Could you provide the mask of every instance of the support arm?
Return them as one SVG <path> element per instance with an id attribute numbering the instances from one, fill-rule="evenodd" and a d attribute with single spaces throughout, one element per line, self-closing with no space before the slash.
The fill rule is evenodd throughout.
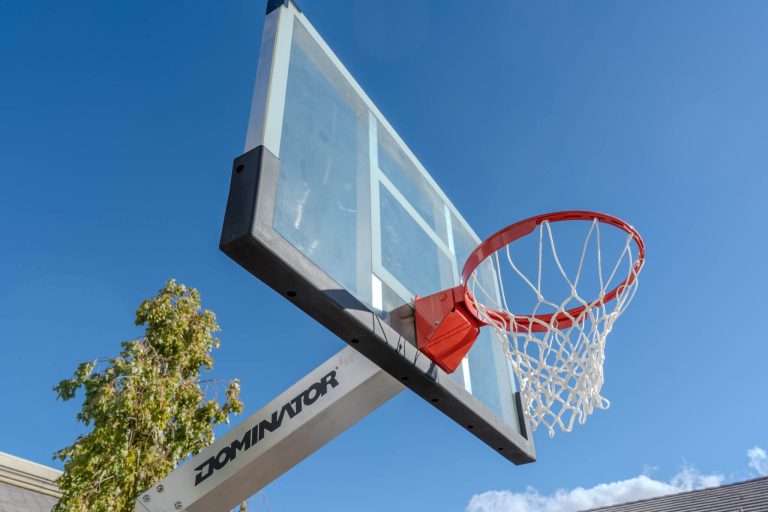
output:
<path id="1" fill-rule="evenodd" d="M 403 390 L 402 385 L 351 347 L 346 347 L 237 426 L 212 445 L 176 469 L 137 499 L 134 512 L 227 512 L 251 496 Z"/>

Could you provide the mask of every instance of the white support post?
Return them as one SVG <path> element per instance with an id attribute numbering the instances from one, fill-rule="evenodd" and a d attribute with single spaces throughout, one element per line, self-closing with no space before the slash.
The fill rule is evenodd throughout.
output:
<path id="1" fill-rule="evenodd" d="M 237 426 L 216 442 L 176 469 L 137 499 L 134 512 L 227 512 L 274 480 L 400 392 L 404 388 L 401 384 L 352 348 L 346 347 Z"/>

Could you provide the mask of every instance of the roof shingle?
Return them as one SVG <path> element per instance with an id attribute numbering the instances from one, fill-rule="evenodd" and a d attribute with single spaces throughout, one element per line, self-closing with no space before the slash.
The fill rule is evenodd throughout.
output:
<path id="1" fill-rule="evenodd" d="M 643 500 L 586 510 L 581 512 L 768 512 L 768 477 L 762 477 L 756 479 L 710 488 L 657 497 Z"/>

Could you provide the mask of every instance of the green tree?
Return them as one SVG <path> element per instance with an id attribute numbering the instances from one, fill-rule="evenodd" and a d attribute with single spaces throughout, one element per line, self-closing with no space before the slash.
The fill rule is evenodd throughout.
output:
<path id="1" fill-rule="evenodd" d="M 242 412 L 237 379 L 225 384 L 226 398 L 223 404 L 207 397 L 204 386 L 213 381 L 201 379 L 202 372 L 213 367 L 212 350 L 220 345 L 214 334 L 219 330 L 215 316 L 211 311 L 201 309 L 201 300 L 198 291 L 169 280 L 155 297 L 143 302 L 136 312 L 136 325 L 145 327 L 144 338 L 122 343 L 119 357 L 80 364 L 72 378 L 61 381 L 54 389 L 62 400 L 72 400 L 80 389 L 84 392 L 83 405 L 76 419 L 91 428 L 88 433 L 78 437 L 73 444 L 56 452 L 55 457 L 64 462 L 64 471 L 57 483 L 63 495 L 53 510 L 57 512 L 130 512 L 139 494 L 169 473 L 182 460 L 190 454 L 195 454 L 212 442 L 214 426 L 228 420 L 230 414 Z"/>

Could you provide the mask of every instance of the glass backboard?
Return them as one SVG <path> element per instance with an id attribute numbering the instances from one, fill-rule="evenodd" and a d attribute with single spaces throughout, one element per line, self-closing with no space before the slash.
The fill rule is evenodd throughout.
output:
<path id="1" fill-rule="evenodd" d="M 524 463 L 534 460 L 533 442 L 521 408 L 512 372 L 497 339 L 486 328 L 456 372 L 450 375 L 437 368 L 415 348 L 413 300 L 459 284 L 459 275 L 464 261 L 480 240 L 422 165 L 293 2 L 270 2 L 264 27 L 245 153 L 235 161 L 221 245 L 225 253 L 444 413 L 513 462 Z M 496 289 L 494 272 L 486 272 L 486 289 Z"/>

